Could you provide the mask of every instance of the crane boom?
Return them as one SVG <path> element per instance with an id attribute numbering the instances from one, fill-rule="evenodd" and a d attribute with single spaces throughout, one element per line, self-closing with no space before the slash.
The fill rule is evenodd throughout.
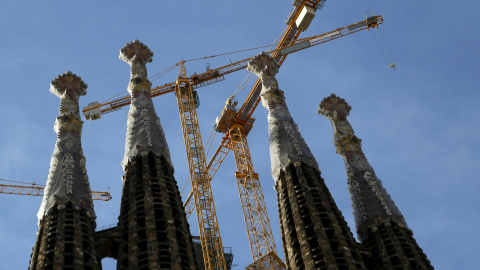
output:
<path id="1" fill-rule="evenodd" d="M 14 185 L 10 185 L 0 184 L 0 193 L 7 194 L 23 195 L 38 196 L 43 196 L 44 194 L 44 187 L 43 185 L 33 184 L 30 186 Z M 109 192 L 91 191 L 92 199 L 94 200 L 110 201 L 113 198 Z"/>
<path id="2" fill-rule="evenodd" d="M 322 34 L 303 39 L 294 40 L 285 39 L 284 43 L 280 42 L 279 45 L 289 43 L 267 53 L 279 59 L 282 63 L 288 54 L 295 52 L 333 40 L 362 30 L 367 29 L 382 23 L 383 19 L 379 16 L 374 16 L 366 20 Z M 196 75 L 192 76 L 188 78 L 193 89 L 195 89 L 217 82 L 224 80 L 225 75 L 247 68 L 248 61 L 252 58 L 248 58 Z M 82 112 L 87 120 L 95 120 L 99 118 L 103 115 L 120 109 L 125 106 L 131 103 L 131 96 L 124 96 L 124 97 L 107 102 L 102 103 L 94 102 L 83 108 Z M 241 113 L 238 120 L 244 122 L 250 117 L 258 103 L 258 91 L 252 91 L 241 109 Z M 175 82 L 171 82 L 160 86 L 152 88 L 152 98 L 175 91 Z M 301 33 L 297 30 L 296 35 Z"/>
<path id="3" fill-rule="evenodd" d="M 371 28 L 383 23 L 383 18 L 379 15 L 367 19 L 320 35 L 298 40 L 294 45 L 288 46 L 279 51 L 285 51 L 284 55 L 288 54 L 314 46 L 360 31 Z M 228 146 L 230 141 L 229 136 L 224 136 L 219 146 L 213 155 L 207 167 L 212 177 L 219 168 L 229 150 Z M 251 116 L 256 108 L 260 99 L 256 90 L 257 84 L 252 90 L 245 102 L 245 103 L 249 102 L 254 105 L 250 107 L 246 106 L 242 106 L 243 110 L 239 110 L 238 114 L 242 114 L 248 117 L 249 121 L 243 121 L 245 126 L 245 131 L 250 131 L 253 123 L 253 119 Z M 234 121 L 222 121 L 218 123 L 217 129 L 224 133 L 228 134 L 228 131 L 231 125 L 233 125 Z M 191 199 L 193 194 L 191 190 L 183 207 L 186 207 L 187 217 L 194 210 L 186 206 L 188 205 L 193 205 Z M 220 117 L 228 113 L 227 107 L 226 105 Z M 235 118 L 239 121 L 240 116 Z"/>

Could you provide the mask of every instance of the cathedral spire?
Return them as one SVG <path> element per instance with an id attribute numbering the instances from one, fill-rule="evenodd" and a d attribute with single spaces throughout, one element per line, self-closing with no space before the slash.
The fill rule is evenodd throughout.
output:
<path id="1" fill-rule="evenodd" d="M 85 95 L 87 86 L 80 77 L 69 71 L 52 80 L 50 91 L 61 99 L 60 112 L 55 122 L 54 129 L 57 134 L 57 140 L 51 160 L 50 170 L 47 181 L 41 206 L 37 215 L 39 220 L 39 228 L 36 241 L 32 251 L 29 270 L 60 269 L 83 269 L 102 270 L 101 264 L 97 250 L 95 230 L 96 226 L 92 197 L 85 166 L 85 158 L 83 154 L 81 143 L 81 133 L 83 123 L 80 119 L 79 108 L 79 97 Z"/>
<path id="2" fill-rule="evenodd" d="M 270 151 L 272 171 L 272 176 L 276 181 L 281 170 L 290 163 L 302 162 L 314 168 L 318 169 L 318 165 L 309 148 L 299 131 L 297 126 L 290 113 L 285 102 L 284 92 L 278 88 L 278 84 L 275 76 L 279 69 L 279 66 L 275 59 L 263 52 L 253 58 L 248 64 L 248 70 L 258 76 L 262 81 L 262 85 L 261 98 L 262 104 L 269 112 L 268 116 Z"/>
<path id="3" fill-rule="evenodd" d="M 356 226 L 360 240 L 366 237 L 367 231 L 382 223 L 394 221 L 398 223 L 402 226 L 406 226 L 405 219 L 376 175 L 366 158 L 361 147 L 361 140 L 353 134 L 354 132 L 347 118 L 350 112 L 351 108 L 346 101 L 333 94 L 321 101 L 317 112 L 329 119 L 332 124 L 334 131 L 334 143 L 337 153 L 344 158 L 348 180 L 348 188 L 351 196 Z"/>
<path id="4" fill-rule="evenodd" d="M 285 260 L 288 269 L 296 270 L 305 269 L 366 269 L 349 228 L 320 175 L 317 163 L 300 133 L 287 108 L 283 92 L 278 88 L 278 84 L 274 76 L 278 71 L 278 63 L 270 56 L 262 53 L 252 58 L 248 65 L 248 70 L 257 75 L 262 81 L 262 89 L 261 94 L 262 104 L 268 111 L 268 122 L 272 175 L 275 181 L 279 211 L 279 216 Z"/>
<path id="5" fill-rule="evenodd" d="M 40 221 L 46 213 L 56 204 L 61 205 L 71 201 L 75 207 L 87 209 L 94 217 L 93 203 L 89 184 L 85 166 L 85 159 L 81 144 L 81 133 L 83 123 L 80 118 L 78 102 L 80 96 L 86 95 L 87 84 L 84 83 L 80 77 L 69 71 L 54 79 L 51 83 L 50 91 L 61 99 L 60 111 L 55 123 L 54 129 L 57 134 L 57 139 L 50 165 L 50 169 L 42 203 L 37 215 Z"/>
<path id="6" fill-rule="evenodd" d="M 373 269 L 434 269 L 413 237 L 413 233 L 407 226 L 403 216 L 378 178 L 366 158 L 361 147 L 361 140 L 355 136 L 353 129 L 347 119 L 351 109 L 345 100 L 332 94 L 320 103 L 318 113 L 330 120 L 334 130 L 334 143 L 337 152 L 344 160 L 347 174 L 348 184 L 358 236 L 364 247 L 370 250 Z"/>
<path id="7" fill-rule="evenodd" d="M 117 270 L 138 269 L 183 269 L 194 270 L 198 269 L 195 257 L 194 248 L 188 224 L 170 159 L 170 155 L 165 136 L 151 99 L 151 83 L 147 78 L 146 63 L 151 62 L 153 54 L 146 45 L 136 40 L 125 45 L 120 52 L 120 59 L 131 65 L 131 77 L 128 89 L 132 99 L 127 122 L 127 134 L 124 159 L 122 163 L 124 170 L 122 198 L 121 207 L 117 229 L 121 235 L 117 250 Z"/>
<path id="8" fill-rule="evenodd" d="M 170 154 L 163 130 L 160 124 L 160 120 L 155 111 L 151 97 L 151 83 L 147 77 L 146 63 L 152 62 L 153 52 L 145 45 L 139 41 L 135 40 L 125 45 L 120 51 L 119 58 L 127 63 L 131 66 L 131 78 L 127 89 L 132 98 L 130 109 L 128 114 L 127 127 L 127 135 L 125 149 L 125 155 L 122 164 L 124 170 L 129 160 L 139 154 L 153 152 L 155 155 L 162 156 L 170 163 Z"/>

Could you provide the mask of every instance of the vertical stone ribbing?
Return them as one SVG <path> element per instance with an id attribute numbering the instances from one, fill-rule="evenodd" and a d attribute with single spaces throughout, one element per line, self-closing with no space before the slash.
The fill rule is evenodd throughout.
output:
<path id="1" fill-rule="evenodd" d="M 147 78 L 146 63 L 151 62 L 153 54 L 145 45 L 137 40 L 127 44 L 121 51 L 120 58 L 131 65 L 131 78 L 128 90 L 132 97 L 127 126 L 127 135 L 124 159 L 122 163 L 125 173 L 120 216 L 118 226 L 120 233 L 119 251 L 117 261 L 117 269 L 197 269 L 192 240 L 176 181 L 173 175 L 173 168 L 171 164 L 169 151 L 161 125 L 152 103 L 150 90 L 151 84 Z"/>
<path id="2" fill-rule="evenodd" d="M 248 69 L 262 79 L 262 90 L 261 94 L 262 104 L 268 111 L 270 153 L 272 164 L 272 175 L 276 183 L 277 194 L 284 252 L 287 269 L 366 269 L 363 263 L 355 241 L 340 211 L 337 207 L 322 179 L 315 159 L 300 133 L 288 110 L 283 92 L 278 88 L 278 84 L 274 76 L 278 71 L 278 65 L 274 59 L 263 53 L 252 58 L 248 65 Z"/>
<path id="3" fill-rule="evenodd" d="M 323 100 L 319 106 L 318 113 L 329 119 L 334 129 L 334 144 L 339 155 L 343 157 L 346 168 L 348 183 L 348 189 L 350 193 L 358 236 L 360 240 L 371 253 L 372 257 L 372 262 L 374 269 L 433 269 L 429 261 L 414 239 L 412 231 L 408 228 L 403 216 L 383 186 L 381 181 L 377 178 L 373 169 L 368 162 L 361 148 L 361 140 L 355 136 L 352 128 L 347 119 L 351 108 L 344 100 L 333 94 Z"/>
<path id="4" fill-rule="evenodd" d="M 88 270 L 101 269 L 101 263 L 97 251 L 95 236 L 95 230 L 96 226 L 90 187 L 85 167 L 85 161 L 81 145 L 81 131 L 83 123 L 80 119 L 78 103 L 80 95 L 85 95 L 87 86 L 81 78 L 70 72 L 68 72 L 59 76 L 52 81 L 50 91 L 61 98 L 60 113 L 55 123 L 54 129 L 58 135 L 51 161 L 50 170 L 41 206 L 38 213 L 39 223 L 39 229 L 36 242 L 33 250 L 29 270 L 52 269 L 58 270 L 63 269 Z"/>

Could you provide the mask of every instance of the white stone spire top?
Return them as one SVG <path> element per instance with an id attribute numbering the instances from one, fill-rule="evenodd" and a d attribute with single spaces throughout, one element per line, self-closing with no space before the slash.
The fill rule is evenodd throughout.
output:
<path id="1" fill-rule="evenodd" d="M 150 151 L 159 156 L 164 156 L 170 163 L 170 154 L 162 126 L 160 124 L 160 120 L 155 111 L 151 97 L 151 83 L 147 77 L 146 63 L 151 62 L 153 54 L 147 46 L 137 40 L 127 44 L 121 49 L 119 58 L 128 63 L 131 67 L 131 78 L 127 90 L 131 95 L 132 99 L 127 122 L 127 133 L 125 149 L 125 154 L 122 165 L 125 170 L 129 160 L 140 154 L 146 154 Z"/>
<path id="2" fill-rule="evenodd" d="M 50 209 L 56 205 L 59 207 L 69 202 L 73 204 L 75 209 L 79 210 L 85 208 L 87 212 L 94 216 L 93 204 L 89 182 L 85 166 L 85 159 L 81 145 L 81 134 L 83 122 L 81 121 L 78 104 L 79 96 L 86 95 L 87 84 L 84 83 L 80 77 L 69 71 L 61 75 L 51 82 L 50 92 L 61 98 L 60 113 L 55 122 L 54 129 L 57 134 L 57 139 L 50 165 L 50 170 L 47 181 L 41 206 L 37 215 L 40 221 Z"/>
<path id="3" fill-rule="evenodd" d="M 371 167 L 364 154 L 361 147 L 361 140 L 355 136 L 354 132 L 347 118 L 350 112 L 351 108 L 345 100 L 332 93 L 330 96 L 323 99 L 318 108 L 318 113 L 329 119 L 333 127 L 334 133 L 334 143 L 337 153 L 344 158 L 348 181 L 348 188 L 351 198 L 355 222 L 359 238 L 364 240 L 369 230 L 373 230 L 382 223 L 389 223 L 393 221 L 406 227 L 407 225 L 403 216 L 383 186 L 382 181 L 377 177 L 373 168 Z"/>
<path id="4" fill-rule="evenodd" d="M 278 88 L 278 83 L 274 76 L 279 71 L 279 66 L 275 59 L 263 52 L 253 58 L 248 64 L 248 70 L 258 76 L 262 81 L 262 85 L 261 96 L 262 104 L 269 112 L 268 116 L 270 151 L 272 171 L 272 176 L 276 182 L 281 171 L 291 163 L 302 162 L 314 168 L 318 169 L 318 165 L 309 148 L 300 133 L 296 124 L 292 118 L 285 102 L 284 92 Z"/>

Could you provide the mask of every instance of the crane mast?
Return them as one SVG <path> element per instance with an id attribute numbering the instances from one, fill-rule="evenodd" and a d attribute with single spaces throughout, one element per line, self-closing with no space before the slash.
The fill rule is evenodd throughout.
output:
<path id="1" fill-rule="evenodd" d="M 230 150 L 234 152 L 237 170 L 235 174 L 254 263 L 261 266 L 265 269 L 284 269 L 285 265 L 277 255 L 258 175 L 254 170 L 246 137 L 249 133 L 255 121 L 252 115 L 260 101 L 261 81 L 257 80 L 239 111 L 232 106 L 230 97 L 215 124 L 216 130 L 225 134 L 220 144 L 209 163 L 205 163 L 205 155 L 200 134 L 193 95 L 193 90 L 210 84 L 224 80 L 224 75 L 246 68 L 250 57 L 188 78 L 185 71 L 184 61 L 176 64 L 180 69 L 178 80 L 152 89 L 152 97 L 175 91 L 177 98 L 192 182 L 192 190 L 189 194 L 184 205 L 187 217 L 196 209 L 200 232 L 200 236 L 206 269 L 224 269 L 225 262 L 210 182 Z M 314 1 L 301 1 L 293 0 L 295 8 L 287 21 L 288 26 L 275 50 L 268 52 L 281 65 L 288 54 L 314 46 L 363 30 L 376 27 L 384 21 L 380 16 L 372 16 L 363 21 L 316 36 L 298 40 L 299 34 L 307 28 L 314 15 L 314 11 L 322 8 L 326 0 Z M 91 103 L 83 110 L 86 119 L 94 120 L 100 118 L 104 114 L 117 110 L 131 102 L 128 96 L 113 101 L 101 104 L 97 102 Z"/>
<path id="2" fill-rule="evenodd" d="M 212 160 L 219 160 L 223 161 L 224 157 L 217 158 L 216 154 L 229 152 L 220 148 L 227 146 L 233 150 L 237 167 L 236 178 L 243 211 L 251 248 L 253 260 L 256 264 L 260 264 L 266 269 L 282 269 L 284 266 L 283 262 L 278 262 L 273 237 L 271 230 L 258 175 L 254 171 L 249 149 L 246 137 L 251 129 L 255 120 L 252 115 L 257 106 L 260 101 L 261 83 L 259 78 L 248 96 L 242 107 L 238 112 L 231 105 L 229 99 L 221 114 L 220 118 L 215 122 L 217 131 L 223 132 L 229 135 L 224 137 L 220 146 L 217 150 Z M 298 44 L 297 48 L 292 48 L 292 50 L 301 49 L 311 46 L 320 40 L 322 43 L 329 40 L 348 34 L 352 33 L 363 26 L 370 27 L 376 26 L 382 22 L 381 17 L 374 17 L 361 22 L 355 25 L 348 26 L 340 31 L 338 29 L 326 34 L 323 38 L 308 40 Z M 285 59 L 287 54 L 281 54 L 287 46 L 298 39 L 300 32 L 291 24 L 272 55 L 278 62 L 281 65 Z M 214 168 L 217 170 L 220 164 Z M 185 205 L 189 204 L 187 199 Z M 264 257 L 261 255 L 268 255 Z"/>
<path id="3" fill-rule="evenodd" d="M 285 55 L 312 47 L 360 31 L 376 27 L 384 22 L 380 15 L 376 15 L 364 20 L 320 35 L 298 40 L 292 45 L 284 47 L 280 50 L 281 54 Z M 231 126 L 235 123 L 233 119 L 237 119 L 237 110 L 228 106 L 229 102 L 228 100 L 219 117 L 216 128 L 218 131 L 227 134 L 223 138 L 207 166 L 211 176 L 215 175 L 229 151 L 230 139 L 228 135 L 228 132 Z M 191 190 L 184 205 L 186 207 L 187 217 L 193 210 L 191 200 L 193 194 Z M 248 121 L 243 126 L 246 131 L 249 132 L 253 126 L 254 118 L 250 117 Z M 275 52 L 275 50 L 269 53 Z M 254 100 L 251 97 L 250 100 Z"/>
<path id="4" fill-rule="evenodd" d="M 175 93 L 177 100 L 187 156 L 192 186 L 193 195 L 195 202 L 204 262 L 207 270 L 221 270 L 226 269 L 226 266 L 217 218 L 210 181 L 209 173 L 207 169 L 205 156 L 196 111 L 195 103 L 192 86 L 186 75 L 186 71 L 183 63 L 181 63 L 179 74 L 175 84 Z"/>

